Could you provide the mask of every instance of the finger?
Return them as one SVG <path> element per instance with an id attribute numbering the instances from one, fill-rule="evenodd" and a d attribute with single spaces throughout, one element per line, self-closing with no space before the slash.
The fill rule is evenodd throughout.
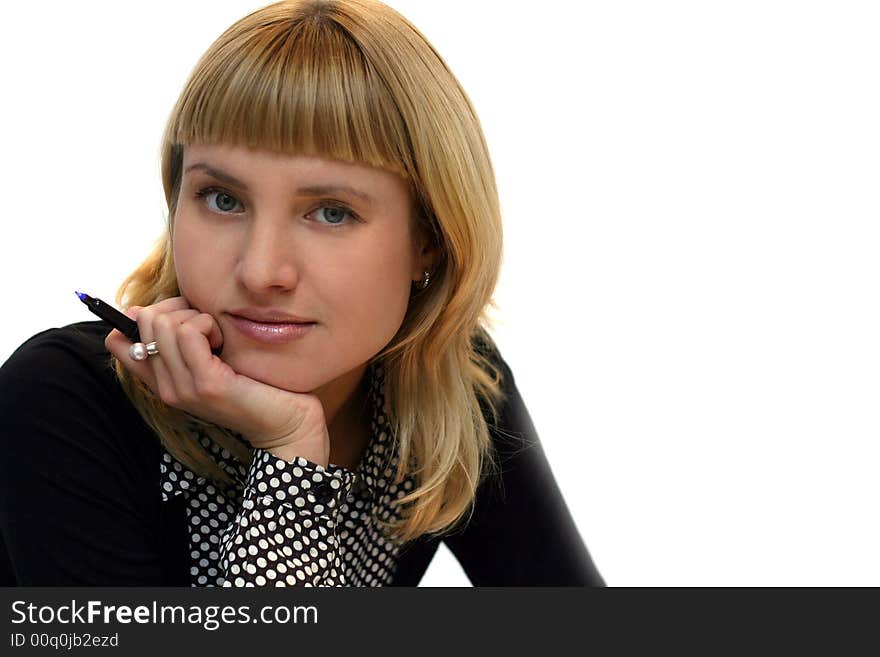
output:
<path id="1" fill-rule="evenodd" d="M 154 375 L 150 367 L 146 361 L 139 362 L 131 358 L 129 351 L 132 343 L 125 335 L 116 329 L 113 329 L 105 339 L 105 346 L 110 353 L 130 372 L 145 383 L 154 393 L 158 394 Z"/>
<path id="2" fill-rule="evenodd" d="M 216 358 L 211 351 L 212 343 L 217 346 L 222 345 L 222 337 L 215 319 L 210 315 L 203 312 L 189 319 L 180 326 L 178 334 L 178 344 L 181 356 L 193 378 L 194 391 L 198 397 L 206 396 L 211 397 L 216 395 L 223 383 L 217 379 L 222 378 L 218 371 Z"/>
<path id="3" fill-rule="evenodd" d="M 211 352 L 218 349 L 223 346 L 224 342 L 223 334 L 218 323 L 212 315 L 205 313 L 200 313 L 188 318 L 181 324 L 181 328 L 185 327 L 196 330 L 206 340 L 208 347 Z"/>
<path id="4" fill-rule="evenodd" d="M 155 340 L 159 348 L 159 355 L 148 359 L 152 364 L 161 398 L 168 404 L 178 406 L 182 401 L 195 398 L 195 385 L 192 374 L 182 356 L 178 342 L 180 325 L 200 313 L 192 308 L 163 313 L 154 319 L 152 327 Z"/>
<path id="5" fill-rule="evenodd" d="M 187 300 L 182 295 L 162 300 L 152 305 L 127 309 L 125 314 L 135 319 L 138 325 L 138 331 L 141 343 L 146 344 L 155 340 L 153 325 L 155 318 L 166 312 L 189 308 Z M 142 377 L 156 395 L 163 399 L 163 395 L 173 394 L 173 390 L 168 389 L 170 377 L 165 371 L 165 375 L 161 380 L 154 363 L 159 360 L 155 357 L 150 357 L 141 362 L 144 367 L 130 368 L 133 372 L 142 372 L 147 375 Z M 129 356 L 128 361 L 137 363 L 132 360 Z"/>
<path id="6" fill-rule="evenodd" d="M 155 318 L 165 313 L 191 308 L 185 298 L 181 296 L 165 299 L 149 306 L 139 307 L 134 316 L 138 324 L 138 331 L 142 342 L 146 344 L 156 339 L 152 326 Z"/>

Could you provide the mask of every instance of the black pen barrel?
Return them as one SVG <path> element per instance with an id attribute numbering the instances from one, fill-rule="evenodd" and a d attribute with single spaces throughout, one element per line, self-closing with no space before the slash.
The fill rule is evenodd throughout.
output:
<path id="1" fill-rule="evenodd" d="M 98 298 L 82 295 L 80 298 L 87 306 L 91 312 L 107 322 L 122 333 L 130 340 L 139 343 L 140 339 L 137 322 L 131 319 L 110 305 Z"/>

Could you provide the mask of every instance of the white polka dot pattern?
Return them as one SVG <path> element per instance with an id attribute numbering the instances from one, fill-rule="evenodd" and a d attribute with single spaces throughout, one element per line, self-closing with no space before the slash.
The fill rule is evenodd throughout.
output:
<path id="1" fill-rule="evenodd" d="M 223 586 L 261 586 L 270 585 L 344 586 L 346 581 L 342 571 L 334 522 L 341 495 L 348 495 L 355 475 L 346 469 L 333 465 L 328 469 L 300 457 L 289 463 L 263 450 L 255 450 L 255 459 L 261 461 L 249 472 L 241 509 L 221 540 L 220 559 L 224 572 L 231 574 Z"/>
<path id="2" fill-rule="evenodd" d="M 410 476 L 397 484 L 391 482 L 397 462 L 385 413 L 382 367 L 373 365 L 368 368 L 373 413 L 371 441 L 355 473 L 332 463 L 326 467 L 299 457 L 287 462 L 262 449 L 253 449 L 252 465 L 247 468 L 194 425 L 192 429 L 220 466 L 234 478 L 235 484 L 222 484 L 196 475 L 164 450 L 160 464 L 163 501 L 184 494 L 189 535 L 191 586 L 382 586 L 392 582 L 398 548 L 376 523 L 377 517 L 389 522 L 398 516 L 394 502 L 412 490 L 416 483 Z"/>

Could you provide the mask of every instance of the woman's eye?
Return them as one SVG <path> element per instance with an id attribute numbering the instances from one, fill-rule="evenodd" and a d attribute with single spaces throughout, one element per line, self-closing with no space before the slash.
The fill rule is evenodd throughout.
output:
<path id="1" fill-rule="evenodd" d="M 326 225 L 335 226 L 340 226 L 345 224 L 344 218 L 347 214 L 353 220 L 358 219 L 351 209 L 343 206 L 331 205 L 326 205 L 318 208 L 307 214 L 311 215 L 315 215 L 319 217 L 323 214 L 323 219 L 327 222 Z"/>
<path id="2" fill-rule="evenodd" d="M 221 190 L 214 188 L 206 188 L 198 191 L 196 194 L 197 198 L 208 199 L 208 204 L 210 209 L 221 214 L 231 212 L 237 203 L 240 204 L 235 197 Z M 216 210 L 210 206 L 210 198 L 214 197 L 217 205 Z"/>

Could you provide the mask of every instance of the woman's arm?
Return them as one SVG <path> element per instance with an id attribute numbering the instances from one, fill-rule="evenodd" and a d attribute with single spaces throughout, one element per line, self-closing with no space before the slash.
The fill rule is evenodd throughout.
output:
<path id="1" fill-rule="evenodd" d="M 146 469 L 147 462 L 157 463 L 158 452 L 135 412 L 126 416 L 99 368 L 95 346 L 71 328 L 44 331 L 22 345 L 0 368 L 0 527 L 14 578 L 8 585 L 125 585 L 156 586 L 164 584 L 158 532 L 159 495 L 157 485 L 158 466 Z"/>
<path id="2" fill-rule="evenodd" d="M 490 427 L 500 463 L 501 475 L 486 478 L 479 486 L 473 515 L 468 525 L 443 538 L 475 586 L 605 586 L 604 581 L 592 561 L 555 480 L 533 424 L 507 364 L 496 353 L 495 358 L 505 375 L 504 388 L 509 397 L 502 407 L 498 427 Z"/>

